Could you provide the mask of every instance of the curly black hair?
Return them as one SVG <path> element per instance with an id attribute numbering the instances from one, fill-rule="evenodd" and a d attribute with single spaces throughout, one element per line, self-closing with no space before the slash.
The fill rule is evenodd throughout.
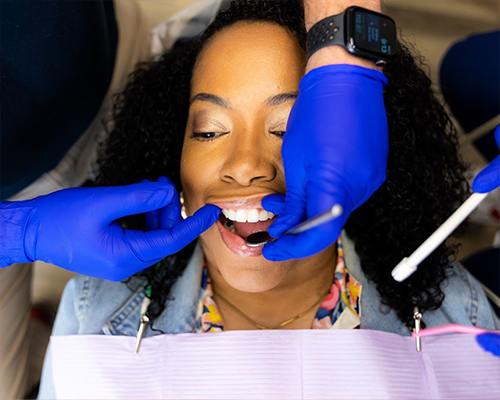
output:
<path id="1" fill-rule="evenodd" d="M 345 227 L 348 234 L 354 241 L 365 276 L 375 284 L 384 305 L 395 310 L 400 320 L 408 326 L 413 324 L 413 306 L 418 305 L 421 311 L 436 309 L 441 305 L 444 295 L 441 289 L 455 249 L 445 244 L 436 249 L 422 264 L 412 277 L 401 283 L 394 281 L 389 272 L 404 256 L 409 254 L 450 215 L 467 194 L 469 189 L 464 178 L 465 167 L 457 156 L 456 132 L 442 105 L 438 101 L 431 87 L 431 81 L 421 67 L 422 60 L 413 54 L 400 38 L 398 42 L 398 53 L 394 63 L 386 67 L 384 72 L 389 81 L 384 90 L 384 95 L 389 127 L 389 157 L 386 181 L 368 201 L 352 213 Z M 177 44 L 174 48 L 157 59 L 141 63 L 131 75 L 125 88 L 115 99 L 113 110 L 113 126 L 105 142 L 101 147 L 97 163 L 98 173 L 93 185 L 108 186 L 131 184 L 147 179 L 155 180 L 160 176 L 168 176 L 180 191 L 180 158 L 189 105 L 191 73 L 197 56 L 206 44 L 216 33 L 238 21 L 268 21 L 285 27 L 295 34 L 300 44 L 304 46 L 305 32 L 301 0 L 247 1 L 233 1 L 228 8 L 220 12 L 201 38 L 190 43 Z M 194 248 L 192 244 L 179 252 L 164 259 L 156 272 L 149 268 L 137 275 L 146 277 L 152 286 L 151 303 L 147 312 L 152 322 L 164 311 L 172 286 L 183 272 Z M 145 229 L 145 216 L 134 216 L 120 221 L 125 228 Z"/>

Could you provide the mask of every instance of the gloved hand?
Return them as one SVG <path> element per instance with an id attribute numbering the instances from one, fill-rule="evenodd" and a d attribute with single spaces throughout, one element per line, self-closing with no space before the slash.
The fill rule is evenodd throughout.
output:
<path id="1" fill-rule="evenodd" d="M 340 204 L 344 211 L 343 215 L 335 220 L 295 236 L 283 236 L 276 241 L 266 244 L 263 249 L 264 258 L 275 261 L 307 257 L 319 252 L 337 240 L 344 224 L 352 211 L 365 202 L 385 181 L 388 151 L 388 129 L 382 89 L 388 81 L 381 72 L 353 65 L 329 65 L 312 70 L 304 76 L 299 87 L 299 94 L 292 109 L 283 141 L 282 154 L 285 172 L 287 193 L 284 205 L 282 199 L 274 195 L 264 198 L 262 205 L 266 210 L 280 215 L 267 231 L 273 237 L 277 237 L 304 220 L 327 210 L 335 204 Z"/>
<path id="2" fill-rule="evenodd" d="M 146 213 L 146 226 L 148 231 L 152 231 L 160 229 L 169 229 L 182 221 L 181 212 L 181 205 L 179 196 L 176 190 L 174 190 L 170 204 L 166 206 Z M 159 177 L 157 182 L 170 182 L 169 178 L 163 177 Z M 143 180 L 143 182 L 151 182 L 148 180 Z"/>
<path id="3" fill-rule="evenodd" d="M 123 216 L 148 212 L 159 209 L 171 209 L 173 214 L 177 212 L 180 206 L 174 185 L 167 180 L 157 182 L 146 182 L 120 187 L 82 188 L 66 189 L 30 200 L 17 202 L 2 202 L 0 208 L 1 214 L 0 236 L 1 234 L 0 266 L 5 267 L 13 263 L 39 260 L 54 264 L 75 272 L 115 281 L 123 280 L 157 262 L 166 256 L 178 251 L 196 238 L 213 224 L 219 216 L 220 211 L 217 207 L 208 205 L 200 209 L 192 217 L 174 224 L 168 229 L 158 229 L 146 232 L 122 229 L 115 220 Z"/>
<path id="4" fill-rule="evenodd" d="M 473 191 L 479 193 L 486 193 L 492 191 L 500 186 L 500 154 L 485 168 L 476 176 L 471 186 Z M 500 124 L 496 129 L 494 133 L 497 144 L 500 150 Z"/>
<path id="5" fill-rule="evenodd" d="M 500 154 L 485 168 L 478 174 L 471 185 L 474 192 L 481 193 L 486 193 L 492 191 L 500 186 Z M 485 333 L 476 336 L 476 340 L 481 347 L 486 351 L 490 352 L 500 358 L 500 333 Z M 497 144 L 500 150 L 500 124 L 496 129 L 494 133 Z"/>
<path id="6" fill-rule="evenodd" d="M 486 351 L 491 353 L 500 358 L 500 333 L 493 333 L 489 332 L 477 335 L 476 338 L 477 343 Z"/>

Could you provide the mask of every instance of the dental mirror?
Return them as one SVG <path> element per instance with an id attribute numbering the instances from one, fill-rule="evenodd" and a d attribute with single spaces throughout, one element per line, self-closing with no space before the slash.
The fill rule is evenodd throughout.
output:
<path id="1" fill-rule="evenodd" d="M 250 247 L 257 247 L 262 246 L 271 241 L 272 241 L 276 240 L 269 235 L 267 231 L 258 231 L 247 236 L 245 240 L 245 244 Z"/>
<path id="2" fill-rule="evenodd" d="M 284 235 L 291 235 L 298 234 L 332 220 L 343 214 L 343 208 L 337 204 L 330 209 L 324 212 L 301 223 L 295 227 L 285 232 Z M 248 235 L 245 240 L 245 244 L 250 247 L 256 247 L 263 246 L 269 242 L 276 240 L 275 238 L 270 237 L 267 231 L 260 231 Z"/>

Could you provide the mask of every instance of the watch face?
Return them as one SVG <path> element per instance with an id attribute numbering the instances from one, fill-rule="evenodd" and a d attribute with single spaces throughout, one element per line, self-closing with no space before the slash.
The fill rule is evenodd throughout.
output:
<path id="1" fill-rule="evenodd" d="M 381 14 L 356 7 L 353 7 L 350 17 L 349 25 L 350 40 L 354 47 L 359 52 L 365 52 L 383 58 L 392 58 L 396 51 L 396 33 L 395 24 L 393 20 Z"/>

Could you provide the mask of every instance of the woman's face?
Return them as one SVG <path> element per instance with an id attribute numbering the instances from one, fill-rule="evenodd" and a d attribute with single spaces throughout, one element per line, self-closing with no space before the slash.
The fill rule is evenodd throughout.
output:
<path id="1" fill-rule="evenodd" d="M 262 248 L 252 248 L 245 246 L 243 238 L 252 232 L 264 230 L 272 223 L 272 216 L 262 209 L 261 198 L 274 193 L 285 194 L 285 183 L 281 152 L 282 138 L 290 111 L 296 97 L 300 80 L 304 73 L 305 54 L 294 35 L 285 28 L 275 24 L 263 22 L 239 22 L 217 33 L 202 51 L 193 70 L 191 100 L 182 153 L 181 176 L 186 211 L 189 216 L 205 204 L 216 204 L 229 218 L 223 216 L 199 238 L 212 274 L 214 268 L 232 288 L 248 292 L 261 292 L 291 283 L 291 278 L 300 263 L 296 260 L 279 263 L 269 262 L 261 254 Z"/>

